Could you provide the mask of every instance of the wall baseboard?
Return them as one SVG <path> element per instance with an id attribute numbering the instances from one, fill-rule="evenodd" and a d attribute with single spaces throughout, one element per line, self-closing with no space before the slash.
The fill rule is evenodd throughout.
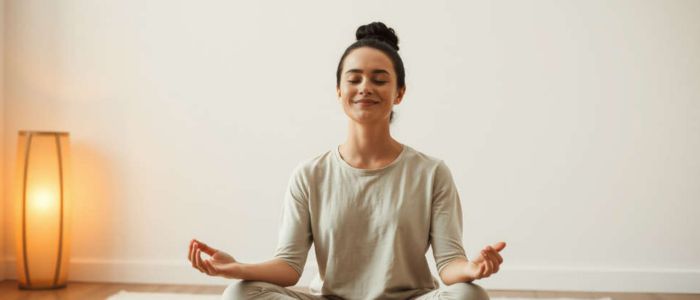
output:
<path id="1" fill-rule="evenodd" d="M 496 276 L 477 281 L 483 288 L 502 290 L 547 290 L 603 292 L 673 293 L 700 293 L 700 270 L 684 269 L 661 269 L 559 268 L 526 266 L 510 267 L 504 266 Z M 71 259 L 69 281 L 162 284 L 215 285 L 226 285 L 232 283 L 233 279 L 209 277 L 192 268 L 187 262 L 175 261 L 128 261 L 88 259 Z M 0 262 L 0 271 L 4 270 L 6 279 L 16 279 L 14 258 L 10 258 Z M 315 264 L 306 267 L 299 286 L 307 286 L 316 271 Z"/>
<path id="2" fill-rule="evenodd" d="M 519 266 L 515 267 L 503 267 L 499 273 L 491 278 L 487 278 L 479 281 L 482 286 L 488 289 L 526 290 L 548 290 L 571 291 L 607 292 L 665 293 L 700 293 L 700 270 L 686 269 L 654 269 L 590 268 L 580 268 L 570 267 L 560 268 L 550 267 Z"/>

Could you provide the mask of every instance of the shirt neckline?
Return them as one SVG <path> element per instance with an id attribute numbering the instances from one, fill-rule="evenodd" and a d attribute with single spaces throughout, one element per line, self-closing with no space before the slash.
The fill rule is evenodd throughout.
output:
<path id="1" fill-rule="evenodd" d="M 385 166 L 375 169 L 364 169 L 356 168 L 352 166 L 344 160 L 342 158 L 339 152 L 340 145 L 337 145 L 333 150 L 334 155 L 339 162 L 342 167 L 352 172 L 358 173 L 364 175 L 376 174 L 385 171 L 389 169 L 395 165 L 400 161 L 401 161 L 407 151 L 408 146 L 404 144 L 400 144 L 402 145 L 402 150 L 398 156 L 390 163 Z"/>

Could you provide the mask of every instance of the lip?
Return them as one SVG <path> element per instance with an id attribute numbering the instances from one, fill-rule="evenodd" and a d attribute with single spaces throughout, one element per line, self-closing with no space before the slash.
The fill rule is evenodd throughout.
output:
<path id="1" fill-rule="evenodd" d="M 355 104 L 363 108 L 366 107 L 372 106 L 378 104 L 374 102 L 356 102 Z"/>
<path id="2" fill-rule="evenodd" d="M 353 101 L 353 103 L 358 104 L 375 104 L 380 102 L 375 100 L 369 99 L 359 99 L 361 100 Z"/>
<path id="3" fill-rule="evenodd" d="M 360 99 L 362 100 L 355 101 L 352 103 L 362 108 L 367 108 L 374 105 L 378 104 L 380 102 L 369 99 Z"/>

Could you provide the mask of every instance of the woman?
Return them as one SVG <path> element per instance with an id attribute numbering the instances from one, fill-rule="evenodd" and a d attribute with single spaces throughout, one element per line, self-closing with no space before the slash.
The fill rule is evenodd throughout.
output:
<path id="1" fill-rule="evenodd" d="M 274 260 L 256 264 L 243 264 L 224 252 L 195 240 L 190 243 L 189 258 L 195 268 L 209 275 L 244 280 L 231 285 L 224 291 L 224 299 L 462 299 L 484 300 L 488 298 L 484 290 L 471 282 L 497 272 L 503 260 L 499 253 L 506 245 L 502 242 L 484 248 L 476 259 L 468 262 L 462 244 L 462 213 L 460 200 L 450 172 L 444 162 L 400 143 L 391 137 L 389 125 L 393 117 L 392 106 L 400 104 L 406 90 L 404 66 L 398 52 L 398 38 L 392 29 L 379 22 L 358 27 L 356 42 L 347 48 L 340 60 L 336 74 L 338 99 L 349 119 L 348 136 L 345 143 L 299 165 L 292 174 L 286 195 L 281 230 Z M 314 245 L 322 283 L 318 295 L 304 293 L 285 288 L 296 284 L 302 273 L 309 248 Z M 428 246 L 432 248 L 440 278 L 448 286 L 441 288 L 430 272 L 425 256 Z M 211 255 L 211 259 L 201 259 L 201 252 Z"/>

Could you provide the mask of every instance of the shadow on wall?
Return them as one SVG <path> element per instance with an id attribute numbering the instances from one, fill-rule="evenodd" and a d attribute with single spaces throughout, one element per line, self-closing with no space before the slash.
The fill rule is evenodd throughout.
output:
<path id="1" fill-rule="evenodd" d="M 115 172 L 114 159 L 110 159 L 108 154 L 95 147 L 93 143 L 85 143 L 77 139 L 72 142 L 73 188 L 72 186 L 74 206 L 72 213 L 72 260 L 73 274 L 80 277 L 82 268 L 89 267 L 95 263 L 99 264 L 101 260 L 110 258 L 124 252 L 124 243 L 119 243 L 123 238 L 124 232 L 118 226 L 120 216 L 125 215 L 120 211 L 124 207 L 119 205 L 121 197 Z"/>

